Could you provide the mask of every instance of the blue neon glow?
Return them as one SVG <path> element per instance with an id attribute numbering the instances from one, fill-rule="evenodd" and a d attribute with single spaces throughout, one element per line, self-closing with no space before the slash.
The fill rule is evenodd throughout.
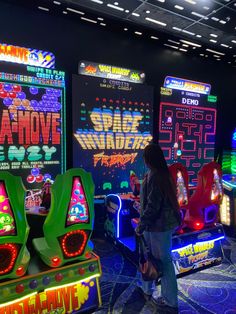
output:
<path id="1" fill-rule="evenodd" d="M 189 244 L 183 247 L 177 248 L 178 249 L 173 249 L 172 252 L 176 252 L 187 249 L 188 247 L 192 247 L 192 245 L 201 245 L 205 243 L 214 242 L 218 241 L 225 238 L 225 236 L 221 236 L 219 237 L 214 239 L 203 241 L 197 242 L 193 244 Z"/>
<path id="2" fill-rule="evenodd" d="M 108 195 L 107 196 L 107 197 L 112 196 L 114 196 L 118 198 L 119 202 L 119 206 L 117 214 L 117 219 L 116 234 L 116 238 L 119 238 L 120 234 L 120 213 L 122 206 L 122 202 L 120 196 L 116 194 L 110 194 Z"/>
<path id="3" fill-rule="evenodd" d="M 235 150 L 236 146 L 236 127 L 235 129 L 232 136 L 232 148 L 234 148 Z"/>

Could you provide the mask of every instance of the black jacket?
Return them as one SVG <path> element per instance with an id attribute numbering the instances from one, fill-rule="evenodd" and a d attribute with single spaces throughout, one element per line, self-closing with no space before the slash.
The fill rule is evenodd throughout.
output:
<path id="1" fill-rule="evenodd" d="M 180 225 L 180 216 L 178 208 L 173 208 L 168 197 L 164 197 L 161 193 L 157 179 L 158 174 L 155 170 L 153 171 L 151 170 L 145 177 L 143 181 L 141 195 L 141 206 L 140 221 L 137 232 L 141 234 L 144 230 L 152 232 L 161 232 L 174 229 Z"/>

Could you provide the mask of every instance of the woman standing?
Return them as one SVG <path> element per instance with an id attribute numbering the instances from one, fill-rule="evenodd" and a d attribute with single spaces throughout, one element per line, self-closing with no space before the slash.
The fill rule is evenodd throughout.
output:
<path id="1" fill-rule="evenodd" d="M 150 251 L 155 258 L 160 262 L 162 274 L 161 281 L 161 297 L 152 299 L 157 305 L 163 308 L 173 309 L 176 312 L 178 312 L 177 281 L 171 256 L 172 236 L 173 232 L 180 223 L 181 221 L 175 189 L 162 151 L 159 145 L 155 144 L 150 144 L 144 148 L 144 161 L 149 170 L 143 181 L 141 196 L 141 207 L 140 222 L 135 231 L 138 236 L 143 234 L 149 247 Z M 142 281 L 142 291 L 145 297 L 151 296 L 153 291 L 153 281 Z"/>

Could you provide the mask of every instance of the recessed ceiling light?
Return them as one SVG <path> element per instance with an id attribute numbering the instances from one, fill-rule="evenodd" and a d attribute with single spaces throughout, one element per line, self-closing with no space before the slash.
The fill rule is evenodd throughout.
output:
<path id="1" fill-rule="evenodd" d="M 108 7 L 119 11 L 124 11 L 124 8 L 110 4 L 107 4 Z"/>
<path id="2" fill-rule="evenodd" d="M 163 26 L 166 26 L 167 24 L 162 22 L 155 19 L 150 18 L 146 17 L 145 19 L 150 22 Z"/>
<path id="3" fill-rule="evenodd" d="M 90 19 L 83 17 L 81 17 L 82 20 L 92 23 L 96 24 L 97 22 L 98 21 Z"/>
<path id="4" fill-rule="evenodd" d="M 66 8 L 67 10 L 68 11 L 82 15 L 86 14 L 85 13 L 71 8 Z"/>
<path id="5" fill-rule="evenodd" d="M 184 7 L 177 5 L 174 6 L 174 7 L 179 10 L 184 10 Z"/>
<path id="6" fill-rule="evenodd" d="M 100 23 L 101 26 L 106 26 L 106 24 L 104 23 Z"/>
<path id="7" fill-rule="evenodd" d="M 198 34 L 197 33 L 196 37 L 201 38 L 203 36 Z"/>
<path id="8" fill-rule="evenodd" d="M 62 4 L 58 1 L 53 1 L 53 3 L 57 5 L 61 5 Z"/>
<path id="9" fill-rule="evenodd" d="M 120 4 L 118 2 L 114 2 L 114 5 L 118 6 Z"/>
<path id="10" fill-rule="evenodd" d="M 61 12 L 64 14 L 68 14 L 68 12 L 66 11 Z"/>
<path id="11" fill-rule="evenodd" d="M 128 28 L 124 28 L 124 31 L 128 31 Z"/>
<path id="12" fill-rule="evenodd" d="M 186 44 L 182 44 L 183 47 L 188 47 L 190 46 Z"/>
<path id="13" fill-rule="evenodd" d="M 164 3 L 166 1 L 164 0 L 158 0 L 159 2 Z"/>
<path id="14" fill-rule="evenodd" d="M 209 10 L 210 8 L 206 6 L 202 7 L 206 10 Z"/>
<path id="15" fill-rule="evenodd" d="M 200 56 L 204 56 L 205 55 L 201 53 Z"/>
<path id="16" fill-rule="evenodd" d="M 172 45 L 166 44 L 163 45 L 169 47 L 170 47 L 174 49 L 177 49 L 178 51 L 178 47 Z"/>
<path id="17" fill-rule="evenodd" d="M 49 11 L 49 9 L 45 7 L 39 6 L 38 5 L 38 9 L 45 11 Z"/>
<path id="18" fill-rule="evenodd" d="M 175 43 L 173 44 L 178 44 L 179 46 L 180 43 L 176 41 L 169 39 L 168 38 L 168 42 Z"/>
<path id="19" fill-rule="evenodd" d="M 206 20 L 209 18 L 205 16 L 196 12 L 192 11 L 191 14 L 198 17 L 202 18 Z"/>
<path id="20" fill-rule="evenodd" d="M 236 40 L 231 40 L 231 42 L 236 44 Z"/>
<path id="21" fill-rule="evenodd" d="M 216 54 L 212 55 L 216 58 L 220 58 L 220 56 L 218 55 L 214 55 Z"/>
<path id="22" fill-rule="evenodd" d="M 140 14 L 133 12 L 132 11 L 132 15 L 138 17 L 140 17 Z"/>
<path id="23" fill-rule="evenodd" d="M 180 41 L 187 44 L 198 47 L 201 47 L 201 45 L 194 43 L 186 40 L 182 40 L 182 38 Z"/>
<path id="24" fill-rule="evenodd" d="M 231 64 L 230 60 L 228 63 L 229 64 Z"/>
<path id="25" fill-rule="evenodd" d="M 149 14 L 150 14 L 150 10 L 146 10 L 146 13 Z"/>
<path id="26" fill-rule="evenodd" d="M 152 36 L 149 38 L 153 39 L 158 40 L 159 38 L 155 36 Z"/>
<path id="27" fill-rule="evenodd" d="M 213 37 L 217 38 L 219 36 L 215 34 L 210 34 L 211 37 Z"/>
<path id="28" fill-rule="evenodd" d="M 226 21 L 222 20 L 220 20 L 219 23 L 224 24 L 226 24 Z"/>
<path id="29" fill-rule="evenodd" d="M 183 30 L 177 27 L 173 27 L 171 28 L 178 31 L 182 31 Z"/>
<path id="30" fill-rule="evenodd" d="M 218 43 L 216 42 L 218 41 L 211 39 L 209 41 L 214 43 Z"/>
<path id="31" fill-rule="evenodd" d="M 105 20 L 103 19 L 105 18 L 98 17 L 97 19 L 101 21 Z"/>
<path id="32" fill-rule="evenodd" d="M 183 32 L 190 35 L 194 36 L 196 34 L 194 33 L 186 30 L 182 30 L 182 32 Z"/>
<path id="33" fill-rule="evenodd" d="M 211 17 L 211 19 L 217 22 L 219 21 L 219 18 L 213 17 Z"/>
<path id="34" fill-rule="evenodd" d="M 225 53 L 223 53 L 210 49 L 207 48 L 206 50 L 210 52 L 215 53 L 221 55 L 225 55 Z"/>
<path id="35" fill-rule="evenodd" d="M 228 48 L 229 46 L 230 45 L 223 44 L 219 44 L 222 46 Z"/>
<path id="36" fill-rule="evenodd" d="M 181 51 L 187 52 L 187 50 L 182 48 L 179 48 L 180 52 Z"/>
<path id="37" fill-rule="evenodd" d="M 141 36 L 142 34 L 142 32 L 135 31 L 134 33 L 137 35 Z"/>
<path id="38" fill-rule="evenodd" d="M 103 1 L 99 0 L 89 0 L 91 1 L 98 4 L 103 4 Z"/>
<path id="39" fill-rule="evenodd" d="M 195 45 L 194 47 L 193 45 L 192 49 L 196 49 Z"/>
<path id="40" fill-rule="evenodd" d="M 192 0 L 185 0 L 185 2 L 187 2 L 191 4 L 196 4 L 196 2 Z"/>
<path id="41" fill-rule="evenodd" d="M 125 13 L 129 13 L 130 11 L 129 10 L 125 10 Z"/>

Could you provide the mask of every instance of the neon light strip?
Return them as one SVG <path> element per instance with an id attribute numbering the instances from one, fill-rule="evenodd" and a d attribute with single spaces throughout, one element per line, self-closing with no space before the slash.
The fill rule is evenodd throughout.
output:
<path id="1" fill-rule="evenodd" d="M 228 182 L 224 180 L 222 180 L 223 184 L 230 186 L 228 187 L 236 188 L 236 183 L 234 184 Z"/>
<path id="2" fill-rule="evenodd" d="M 30 294 L 29 294 L 21 298 L 15 300 L 15 299 L 6 303 L 0 305 L 0 308 L 10 305 L 14 303 L 18 303 L 37 294 L 37 292 L 35 292 Z"/>
<path id="3" fill-rule="evenodd" d="M 119 207 L 117 217 L 117 224 L 116 233 L 117 231 L 116 237 L 119 238 L 120 234 L 120 211 L 122 206 L 122 202 L 120 196 L 116 194 L 109 194 L 108 196 L 107 194 L 107 198 L 109 196 L 116 196 L 119 200 Z"/>
<path id="4" fill-rule="evenodd" d="M 207 243 L 212 242 L 214 242 L 225 238 L 225 236 L 221 236 L 215 239 L 209 240 L 208 241 L 196 242 L 194 245 L 196 245 L 203 244 L 209 242 Z M 170 252 L 177 252 L 181 250 L 183 250 L 190 246 L 191 246 L 194 244 L 189 244 L 184 247 L 178 248 L 179 249 L 174 249 Z"/>
<path id="5" fill-rule="evenodd" d="M 93 275 L 87 278 L 79 280 L 80 281 L 76 281 L 72 283 L 62 285 L 58 286 L 51 287 L 44 290 L 45 292 L 57 289 L 61 289 L 60 288 L 72 286 L 81 282 L 83 282 L 96 278 L 101 276 L 100 274 L 96 274 L 94 275 Z"/>

